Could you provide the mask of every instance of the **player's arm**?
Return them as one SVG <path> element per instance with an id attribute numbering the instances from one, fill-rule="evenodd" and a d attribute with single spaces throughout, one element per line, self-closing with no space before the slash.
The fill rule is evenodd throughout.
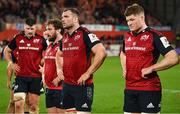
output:
<path id="1" fill-rule="evenodd" d="M 11 88 L 11 81 L 13 73 L 13 68 L 12 70 L 11 64 L 8 64 L 7 69 L 7 86 L 10 90 Z"/>
<path id="2" fill-rule="evenodd" d="M 126 74 L 126 56 L 124 52 L 122 50 L 120 53 L 120 60 L 123 72 L 123 75 L 125 78 Z"/>
<path id="3" fill-rule="evenodd" d="M 145 75 L 148 74 L 152 73 L 154 71 L 159 71 L 164 70 L 170 68 L 175 65 L 179 63 L 179 60 L 178 55 L 175 50 L 171 47 L 169 43 L 165 37 L 163 37 L 156 39 L 155 44 L 155 45 L 158 49 L 158 50 L 164 57 L 161 61 L 147 68 L 142 69 L 142 77 L 146 78 Z"/>
<path id="4" fill-rule="evenodd" d="M 11 54 L 14 49 L 16 49 L 17 45 L 16 47 L 16 42 L 15 37 L 8 45 L 7 47 L 6 45 L 4 52 L 6 61 L 8 61 L 8 63 L 12 68 L 15 72 L 15 73 L 20 71 L 20 66 L 15 63 L 12 62 L 12 58 Z"/>
<path id="5" fill-rule="evenodd" d="M 7 45 L 4 50 L 4 52 L 5 58 L 8 63 L 9 66 L 11 63 L 13 63 L 12 60 L 12 56 L 11 55 L 12 51 Z"/>
<path id="6" fill-rule="evenodd" d="M 64 77 L 62 69 L 63 61 L 62 55 L 62 51 L 58 49 L 58 51 L 56 53 L 56 57 L 55 61 L 56 65 L 57 76 L 52 82 L 55 86 L 59 86 L 58 85 L 61 80 L 64 80 Z"/>
<path id="7" fill-rule="evenodd" d="M 9 68 L 10 66 L 15 72 L 19 72 L 20 68 L 20 66 L 19 66 L 15 63 L 12 62 L 12 55 L 11 57 L 12 50 L 8 47 L 10 46 L 6 46 L 4 52 L 6 61 L 8 61 Z"/>
<path id="8" fill-rule="evenodd" d="M 56 54 L 56 59 L 55 60 L 56 64 L 56 68 L 58 76 L 60 80 L 64 80 L 63 71 L 63 51 L 62 53 L 61 49 L 58 49 L 57 53 Z"/>
<path id="9" fill-rule="evenodd" d="M 101 66 L 105 59 L 107 55 L 106 52 L 105 48 L 102 43 L 99 43 L 99 39 L 93 34 L 90 34 L 89 37 L 90 41 L 89 39 L 90 42 L 89 43 L 91 48 L 91 52 L 94 54 L 94 58 L 93 62 L 86 72 L 79 78 L 78 83 L 78 84 L 82 85 L 82 84 L 84 85 L 86 80 L 92 75 L 90 74 L 93 74 L 96 70 L 97 72 L 97 69 Z M 90 36 L 93 35 L 92 37 Z"/>
<path id="10" fill-rule="evenodd" d="M 120 49 L 120 58 L 121 66 L 123 71 L 123 75 L 125 78 L 126 74 L 126 58 L 124 46 L 125 46 L 123 41 L 123 44 Z"/>
<path id="11" fill-rule="evenodd" d="M 94 60 L 92 64 L 87 71 L 89 74 L 92 74 L 101 66 L 105 59 L 107 54 L 106 55 L 106 51 L 102 43 L 99 43 L 95 45 L 91 50 L 94 54 Z"/>
<path id="12" fill-rule="evenodd" d="M 159 62 L 147 68 L 142 69 L 142 77 L 145 77 L 145 75 L 153 72 L 154 71 L 159 71 L 164 70 L 170 68 L 175 65 L 179 63 L 179 59 L 177 53 L 173 50 L 170 51 L 166 54 L 165 55 L 163 59 Z"/>

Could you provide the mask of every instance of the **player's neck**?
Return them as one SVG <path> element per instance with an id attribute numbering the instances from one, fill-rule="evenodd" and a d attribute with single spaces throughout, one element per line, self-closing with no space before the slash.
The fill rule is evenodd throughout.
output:
<path id="1" fill-rule="evenodd" d="M 143 26 L 136 31 L 136 33 L 139 33 L 148 27 L 147 26 L 145 23 Z"/>
<path id="2" fill-rule="evenodd" d="M 81 26 L 79 24 L 75 24 L 73 27 L 68 30 L 68 33 L 71 35 L 73 35 L 71 34 Z"/>

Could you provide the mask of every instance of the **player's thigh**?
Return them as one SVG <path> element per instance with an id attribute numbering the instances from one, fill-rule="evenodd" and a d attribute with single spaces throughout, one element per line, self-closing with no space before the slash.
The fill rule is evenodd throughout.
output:
<path id="1" fill-rule="evenodd" d="M 76 110 L 79 112 L 91 112 L 91 110 L 93 99 L 94 90 L 94 86 L 92 83 L 91 85 L 79 86 L 76 91 L 76 93 L 74 93 L 75 103 Z"/>
<path id="2" fill-rule="evenodd" d="M 42 86 L 41 87 L 41 82 L 42 78 L 38 77 L 39 78 L 31 78 L 31 81 L 28 86 L 29 88 L 28 87 L 28 92 L 31 93 L 35 94 L 40 95 L 40 91 Z"/>
<path id="3" fill-rule="evenodd" d="M 124 104 L 123 111 L 126 112 L 131 112 L 129 113 L 134 112 L 138 112 L 136 113 L 141 112 L 139 103 L 138 99 L 139 93 L 138 95 L 138 91 L 134 90 L 124 90 Z"/>
<path id="4" fill-rule="evenodd" d="M 32 93 L 28 93 L 29 100 L 29 104 L 30 106 L 33 105 L 38 105 L 39 104 L 39 100 L 40 96 L 37 94 Z"/>
<path id="5" fill-rule="evenodd" d="M 64 109 L 74 108 L 75 106 L 75 101 L 72 95 L 73 93 L 73 86 L 65 83 L 63 84 L 62 97 L 62 104 Z"/>
<path id="6" fill-rule="evenodd" d="M 56 107 L 57 108 L 62 108 L 62 92 L 63 91 L 59 90 L 46 89 L 45 97 L 46 103 L 46 108 Z"/>
<path id="7" fill-rule="evenodd" d="M 28 82 L 27 84 L 28 79 L 24 77 L 18 77 L 18 75 L 15 79 L 15 83 L 13 87 L 14 94 L 15 93 L 19 93 L 20 92 L 27 93 L 28 89 Z"/>
<path id="8" fill-rule="evenodd" d="M 141 112 L 148 113 L 156 113 L 160 112 L 161 108 L 161 98 L 162 94 L 161 96 L 161 91 L 144 91 L 140 92 L 140 98 L 139 96 L 140 102 Z"/>

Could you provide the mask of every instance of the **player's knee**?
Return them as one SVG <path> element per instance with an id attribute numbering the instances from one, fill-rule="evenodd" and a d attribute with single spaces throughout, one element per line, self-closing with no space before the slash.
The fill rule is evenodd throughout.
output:
<path id="1" fill-rule="evenodd" d="M 25 101 L 26 93 L 22 93 L 24 92 L 20 93 L 14 93 L 14 102 L 21 101 Z"/>
<path id="2" fill-rule="evenodd" d="M 33 106 L 30 106 L 29 113 L 32 114 L 39 114 L 39 108 L 35 106 L 31 105 Z"/>
<path id="3" fill-rule="evenodd" d="M 37 104 L 29 103 L 29 112 L 32 114 L 38 114 L 39 110 L 38 105 Z"/>
<path id="4" fill-rule="evenodd" d="M 25 99 L 25 95 L 27 94 L 23 93 L 15 93 L 14 96 L 14 101 L 16 109 L 21 109 L 24 105 Z"/>

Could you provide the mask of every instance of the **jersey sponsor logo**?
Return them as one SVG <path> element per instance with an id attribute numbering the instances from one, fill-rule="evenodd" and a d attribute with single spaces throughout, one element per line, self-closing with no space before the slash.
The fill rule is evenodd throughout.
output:
<path id="1" fill-rule="evenodd" d="M 88 34 L 89 38 L 91 42 L 92 43 L 96 41 L 100 41 L 99 40 L 96 35 L 91 33 L 92 34 Z"/>
<path id="2" fill-rule="evenodd" d="M 39 50 L 39 48 L 33 47 L 19 47 L 20 50 Z"/>
<path id="3" fill-rule="evenodd" d="M 142 36 L 141 36 L 140 40 L 142 41 L 146 41 L 149 37 L 149 35 L 144 35 Z"/>
<path id="4" fill-rule="evenodd" d="M 19 42 L 21 43 L 25 43 L 23 39 Z"/>
<path id="5" fill-rule="evenodd" d="M 160 39 L 162 43 L 165 48 L 169 47 L 170 45 L 166 37 L 161 37 Z"/>
<path id="6" fill-rule="evenodd" d="M 88 108 L 88 107 L 87 103 L 85 103 L 80 107 L 84 108 Z"/>
<path id="7" fill-rule="evenodd" d="M 34 38 L 33 43 L 39 43 L 40 39 L 35 39 Z"/>
<path id="8" fill-rule="evenodd" d="M 154 105 L 151 103 L 150 102 L 147 106 L 147 108 L 154 108 Z"/>
<path id="9" fill-rule="evenodd" d="M 144 47 L 125 47 L 125 50 L 134 50 L 145 51 L 147 49 Z"/>
<path id="10" fill-rule="evenodd" d="M 79 50 L 79 47 L 69 47 L 61 49 L 64 51 L 73 50 Z"/>

